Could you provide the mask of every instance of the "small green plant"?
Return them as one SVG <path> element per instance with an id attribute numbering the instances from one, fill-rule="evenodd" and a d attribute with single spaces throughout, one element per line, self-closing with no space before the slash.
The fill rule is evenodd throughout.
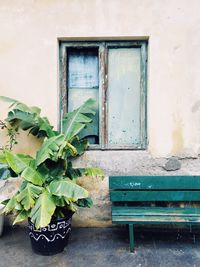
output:
<path id="1" fill-rule="evenodd" d="M 6 119 L 1 126 L 14 133 L 14 138 L 10 138 L 12 146 L 2 148 L 0 156 L 0 162 L 4 167 L 0 173 L 1 178 L 9 176 L 11 172 L 22 178 L 22 182 L 17 192 L 11 198 L 4 202 L 5 206 L 4 213 L 13 213 L 16 217 L 14 223 L 22 221 L 28 218 L 33 222 L 37 229 L 48 225 L 53 218 L 63 218 L 68 210 L 76 212 L 78 207 L 92 207 L 92 202 L 87 190 L 77 184 L 77 178 L 81 176 L 103 176 L 102 171 L 98 168 L 73 168 L 73 160 L 84 153 L 88 146 L 87 139 L 79 139 L 79 133 L 92 121 L 92 117 L 95 113 L 93 109 L 95 101 L 91 99 L 87 100 L 82 106 L 72 112 L 65 114 L 62 123 L 62 133 L 55 131 L 47 118 L 40 115 L 41 111 L 38 107 L 30 107 L 16 100 L 1 96 L 1 100 L 8 101 L 11 105 Z M 11 148 L 16 142 L 16 134 L 19 129 L 25 130 L 38 138 L 44 138 L 43 143 L 37 152 L 35 158 L 28 155 L 12 153 Z"/>
<path id="2" fill-rule="evenodd" d="M 8 126 L 4 121 L 0 120 L 0 129 L 3 130 L 5 129 L 7 132 L 8 140 L 4 146 L 0 146 L 0 150 L 6 150 L 4 149 L 12 150 L 13 147 L 16 143 L 17 145 L 17 137 L 18 133 L 15 128 L 11 127 Z"/>

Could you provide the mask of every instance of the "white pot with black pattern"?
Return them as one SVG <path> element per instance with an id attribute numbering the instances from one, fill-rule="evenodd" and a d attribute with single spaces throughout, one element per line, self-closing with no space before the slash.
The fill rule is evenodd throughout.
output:
<path id="1" fill-rule="evenodd" d="M 71 231 L 71 221 L 73 213 L 69 213 L 69 215 L 64 218 L 52 220 L 50 224 L 47 227 L 41 228 L 37 230 L 34 225 L 30 220 L 28 221 L 29 225 L 29 234 L 33 251 L 36 253 L 44 255 L 53 255 L 62 252 L 67 244 L 68 243 L 69 235 Z"/>

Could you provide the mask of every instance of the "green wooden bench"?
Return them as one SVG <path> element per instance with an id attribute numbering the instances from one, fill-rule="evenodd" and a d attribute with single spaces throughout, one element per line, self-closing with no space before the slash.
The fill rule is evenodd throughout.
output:
<path id="1" fill-rule="evenodd" d="M 200 176 L 110 176 L 109 179 L 110 199 L 112 202 L 112 222 L 115 224 L 125 224 L 129 225 L 129 229 L 130 249 L 132 253 L 134 250 L 134 231 L 133 226 L 137 224 L 174 224 L 195 225 L 200 224 L 200 208 L 194 207 L 194 202 L 200 202 Z M 175 202 L 174 207 L 168 207 L 168 202 L 172 203 Z M 176 202 L 185 202 L 184 208 L 180 205 Z M 156 206 L 152 206 L 152 202 L 156 204 Z"/>

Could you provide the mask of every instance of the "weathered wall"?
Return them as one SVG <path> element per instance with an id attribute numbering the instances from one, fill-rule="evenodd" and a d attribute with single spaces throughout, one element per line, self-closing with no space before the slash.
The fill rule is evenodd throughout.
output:
<path id="1" fill-rule="evenodd" d="M 52 122 L 57 126 L 58 112 L 58 38 L 79 38 L 83 39 L 94 38 L 110 38 L 115 37 L 120 39 L 133 38 L 149 38 L 148 94 L 148 127 L 149 151 L 155 156 L 165 156 L 170 154 L 187 153 L 193 154 L 199 152 L 200 130 L 200 92 L 199 88 L 200 80 L 200 70 L 198 56 L 200 49 L 200 43 L 199 17 L 200 5 L 198 0 L 169 0 L 165 1 L 155 0 L 143 0 L 139 1 L 133 0 L 83 0 L 61 0 L 57 1 L 53 0 L 33 1 L 13 0 L 15 1 L 0 1 L 0 71 L 1 75 L 0 84 L 1 94 L 17 98 L 30 104 L 42 106 L 44 114 L 48 115 Z M 5 106 L 0 105 L 0 112 L 5 114 Z"/>
<path id="2" fill-rule="evenodd" d="M 153 158 L 158 157 L 167 157 L 171 155 L 186 156 L 196 156 L 200 151 L 200 65 L 199 57 L 200 51 L 200 0 L 123 0 L 73 0 L 14 0 L 12 1 L 0 1 L 0 94 L 19 99 L 27 104 L 40 106 L 44 114 L 48 116 L 54 125 L 58 126 L 58 100 L 59 96 L 58 75 L 58 39 L 64 40 L 80 38 L 81 40 L 92 39 L 149 39 L 148 82 L 148 152 L 125 151 L 121 152 L 96 151 L 88 152 L 81 164 L 93 163 L 102 165 L 107 174 L 112 173 L 147 173 L 151 169 L 158 173 L 159 169 Z M 101 214 L 100 208 L 104 207 L 104 222 L 108 217 L 108 202 L 105 198 L 107 193 L 107 182 L 106 178 L 103 183 L 96 183 L 96 189 L 90 188 L 91 193 L 97 196 L 95 209 L 99 211 L 99 219 Z M 16 151 L 34 153 L 38 145 L 32 140 L 31 147 L 28 139 L 23 136 Z M 3 102 L 0 106 L 0 117 L 4 118 L 8 108 Z M 82 218 L 90 218 L 90 222 L 94 219 L 93 226 L 97 221 L 91 211 Z M 1 134 L 1 141 L 6 139 Z"/>
<path id="3" fill-rule="evenodd" d="M 86 163 L 99 166 L 106 171 L 107 175 L 128 175 L 132 174 L 137 175 L 199 175 L 200 166 L 200 162 L 199 158 L 178 158 L 180 159 L 173 158 L 173 167 L 178 170 L 169 172 L 165 170 L 166 164 L 169 160 L 164 158 L 154 158 L 147 152 L 134 152 L 128 151 L 127 153 L 117 152 L 108 152 L 106 160 L 103 152 L 87 152 L 80 160 L 76 162 L 76 166 L 82 166 Z M 93 177 L 84 177 L 79 180 L 79 183 L 89 190 L 94 203 L 94 206 L 90 209 L 79 209 L 78 213 L 73 218 L 73 225 L 83 227 L 94 226 L 98 227 L 111 226 L 111 208 L 108 193 L 108 177 L 106 176 L 103 181 L 99 178 Z M 8 181 L 4 182 L 0 182 L 0 199 L 11 195 L 16 189 L 20 182 L 20 180 L 16 178 L 12 178 Z M 121 162 L 123 162 L 123 169 L 121 166 Z"/>

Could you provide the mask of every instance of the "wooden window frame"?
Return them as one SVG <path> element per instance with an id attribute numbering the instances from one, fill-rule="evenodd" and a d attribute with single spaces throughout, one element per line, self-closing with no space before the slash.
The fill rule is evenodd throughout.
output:
<path id="1" fill-rule="evenodd" d="M 93 145 L 95 144 L 90 145 L 89 149 L 108 150 L 143 150 L 147 148 L 147 48 L 148 44 L 147 41 L 80 41 L 60 41 L 59 46 L 59 80 L 60 98 L 59 102 L 60 107 L 59 120 L 59 128 L 62 132 L 62 126 L 61 122 L 62 120 L 63 114 L 67 112 L 68 93 L 67 82 L 67 48 L 98 48 L 99 58 L 99 145 Z M 108 48 L 132 48 L 140 48 L 141 67 L 140 92 L 140 137 L 141 143 L 137 145 L 114 145 L 108 144 L 108 124 L 107 120 L 108 118 L 107 114 L 108 110 L 107 106 L 108 76 Z"/>

